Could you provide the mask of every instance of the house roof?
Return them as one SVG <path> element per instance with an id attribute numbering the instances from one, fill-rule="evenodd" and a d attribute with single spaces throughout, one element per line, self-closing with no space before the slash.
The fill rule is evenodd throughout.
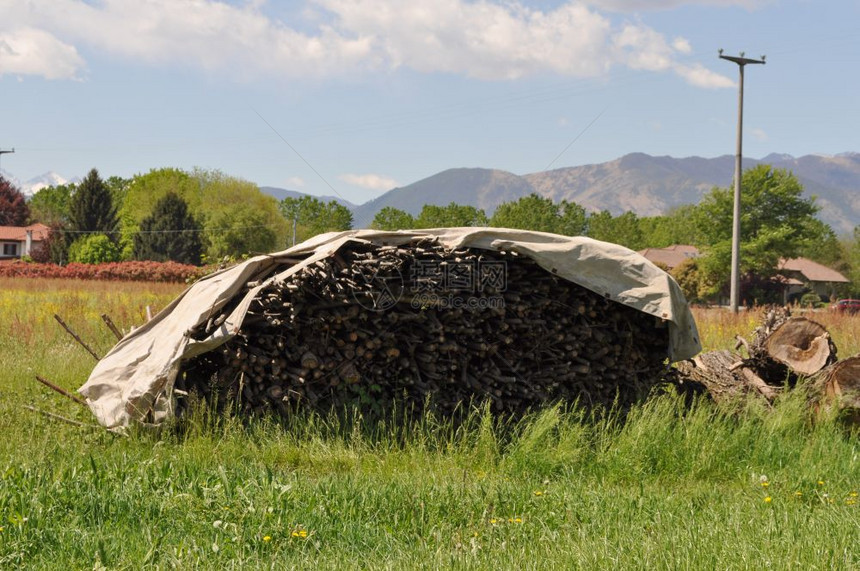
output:
<path id="1" fill-rule="evenodd" d="M 674 245 L 664 248 L 649 248 L 638 252 L 652 262 L 665 264 L 671 270 L 689 258 L 695 258 L 699 256 L 699 251 L 696 247 L 688 245 Z"/>
<path id="2" fill-rule="evenodd" d="M 804 258 L 795 258 L 781 261 L 778 267 L 781 270 L 800 272 L 808 281 L 813 282 L 847 283 L 850 281 L 837 271 L 811 260 Z"/>
<path id="3" fill-rule="evenodd" d="M 0 226 L 0 240 L 7 241 L 20 241 L 22 242 L 26 240 L 26 231 L 32 230 L 32 237 L 33 241 L 41 241 L 47 238 L 50 231 L 49 227 L 41 223 L 37 223 L 25 227 L 11 226 Z"/>

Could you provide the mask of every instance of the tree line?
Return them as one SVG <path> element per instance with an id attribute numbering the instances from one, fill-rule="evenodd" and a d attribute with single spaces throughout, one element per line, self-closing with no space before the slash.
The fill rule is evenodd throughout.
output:
<path id="1" fill-rule="evenodd" d="M 103 179 L 95 168 L 80 183 L 45 187 L 26 201 L 18 190 L 0 176 L 0 225 L 21 225 L 28 221 L 41 221 L 54 229 L 48 245 L 39 255 L 47 261 L 173 260 L 194 265 L 278 250 L 324 232 L 351 229 L 354 221 L 348 208 L 334 201 L 325 202 L 310 196 L 280 200 L 262 193 L 255 184 L 215 171 L 164 168 L 127 179 L 116 177 Z M 687 243 L 699 248 L 702 255 L 672 270 L 690 300 L 705 300 L 725 293 L 730 273 L 733 189 L 714 187 L 698 204 L 686 205 L 659 216 L 641 217 L 630 211 L 615 215 L 606 210 L 589 213 L 575 202 L 556 201 L 534 194 L 500 204 L 490 216 L 476 207 L 454 203 L 445 206 L 425 205 L 417 216 L 390 206 L 377 212 L 370 226 L 380 230 L 466 226 L 504 227 L 590 237 L 639 250 Z M 744 293 L 753 301 L 768 301 L 779 289 L 774 279 L 781 258 L 807 257 L 845 273 L 856 284 L 860 284 L 860 227 L 850 236 L 840 238 L 817 217 L 816 199 L 803 197 L 803 187 L 791 172 L 760 164 L 742 174 L 741 269 Z"/>

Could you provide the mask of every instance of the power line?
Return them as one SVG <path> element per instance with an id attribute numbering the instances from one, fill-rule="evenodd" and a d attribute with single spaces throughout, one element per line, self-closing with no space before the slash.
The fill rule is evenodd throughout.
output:
<path id="1" fill-rule="evenodd" d="M 0 149 L 0 156 L 1 158 L 3 154 L 6 154 L 15 153 L 15 149 L 13 148 L 10 150 L 8 150 Z"/>
<path id="2" fill-rule="evenodd" d="M 299 153 L 297 149 L 292 146 L 262 115 L 254 109 L 252 109 L 255 113 L 301 160 L 341 199 L 348 202 L 322 175 Z"/>
<path id="3" fill-rule="evenodd" d="M 549 169 L 580 137 L 604 114 L 608 107 L 606 107 L 587 125 L 582 129 L 570 143 L 545 167 L 541 170 L 545 171 Z"/>

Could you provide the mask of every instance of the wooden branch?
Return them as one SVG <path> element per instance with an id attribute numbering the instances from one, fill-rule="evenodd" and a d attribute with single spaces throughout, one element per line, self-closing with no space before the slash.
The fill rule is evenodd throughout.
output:
<path id="1" fill-rule="evenodd" d="M 49 418 L 70 424 L 72 425 L 86 428 L 104 430 L 102 426 L 78 421 L 47 411 L 45 411 L 29 405 L 21 405 L 26 409 L 43 415 Z"/>
<path id="2" fill-rule="evenodd" d="M 74 332 L 57 314 L 53 314 L 55 318 L 62 327 L 83 347 L 94 357 L 96 361 L 100 361 L 100 357 Z"/>
<path id="3" fill-rule="evenodd" d="M 65 397 L 80 405 L 87 406 L 86 401 L 70 393 L 64 389 L 42 377 L 37 374 L 35 377 L 37 381 Z"/>
<path id="4" fill-rule="evenodd" d="M 123 336 L 120 330 L 116 326 L 113 322 L 111 318 L 104 312 L 101 316 L 102 319 L 108 327 L 114 334 L 116 336 L 117 340 L 121 340 Z"/>
<path id="5" fill-rule="evenodd" d="M 777 389 L 769 385 L 751 369 L 744 367 L 741 370 L 742 375 L 749 383 L 755 389 L 771 403 L 774 401 L 778 393 Z"/>

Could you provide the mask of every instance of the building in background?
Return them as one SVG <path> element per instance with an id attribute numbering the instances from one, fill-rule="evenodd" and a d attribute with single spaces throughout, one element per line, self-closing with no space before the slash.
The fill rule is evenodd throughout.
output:
<path id="1" fill-rule="evenodd" d="M 0 226 L 0 260 L 20 258 L 24 256 L 30 256 L 32 252 L 46 240 L 50 232 L 50 228 L 43 224 L 37 223 L 25 227 L 9 226 Z"/>

